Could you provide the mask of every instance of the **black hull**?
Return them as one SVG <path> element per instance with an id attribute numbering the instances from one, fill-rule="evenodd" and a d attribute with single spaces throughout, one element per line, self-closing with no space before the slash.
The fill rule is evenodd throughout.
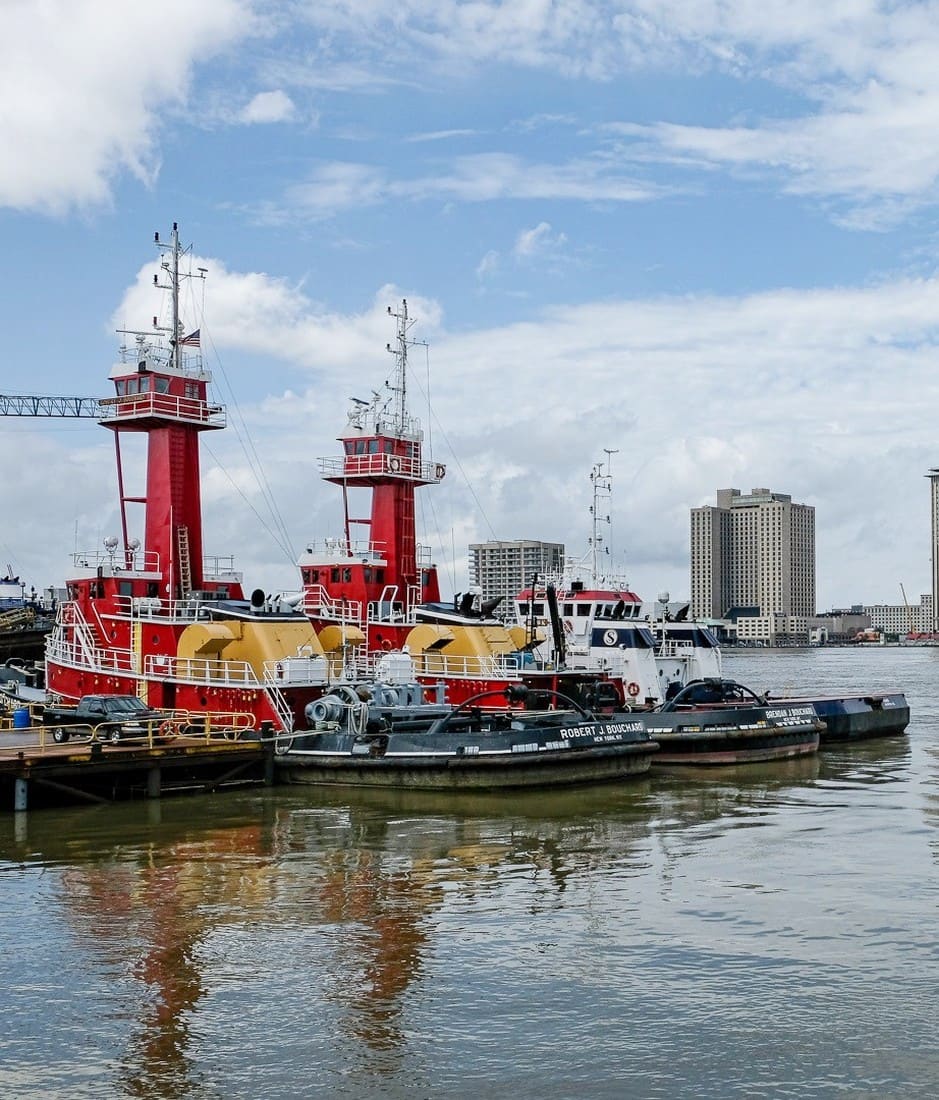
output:
<path id="1" fill-rule="evenodd" d="M 0 631 L 0 663 L 12 658 L 18 658 L 29 662 L 40 661 L 44 660 L 46 639 L 51 630 L 51 626 L 45 628 L 22 630 Z"/>
<path id="2" fill-rule="evenodd" d="M 417 790 L 475 791 L 553 787 L 613 781 L 647 773 L 658 745 L 645 741 L 585 750 L 549 751 L 516 755 L 419 757 L 389 753 L 381 757 L 354 757 L 347 753 L 287 752 L 276 759 L 282 777 L 289 783 L 394 788 Z"/>
<path id="3" fill-rule="evenodd" d="M 682 733 L 671 735 L 658 735 L 660 750 L 653 762 L 655 766 L 684 765 L 735 765 L 788 759 L 815 754 L 819 747 L 819 733 L 817 729 L 809 733 L 805 729 L 785 730 L 756 734 L 744 731 L 733 734 L 707 734 L 696 736 Z"/>
<path id="4" fill-rule="evenodd" d="M 802 700 L 788 699 L 786 703 L 810 702 L 819 718 L 826 725 L 821 735 L 821 745 L 873 739 L 904 734 L 910 719 L 910 709 L 903 693 L 892 693 L 864 696 L 830 697 Z"/>
<path id="5" fill-rule="evenodd" d="M 661 749 L 653 761 L 653 766 L 686 765 L 734 765 L 787 759 L 814 754 L 818 749 L 823 728 L 810 703 L 795 700 L 792 705 L 780 704 L 765 707 L 717 706 L 653 712 L 642 716 L 648 736 L 659 743 Z"/>
<path id="6" fill-rule="evenodd" d="M 821 746 L 840 744 L 844 741 L 864 741 L 879 737 L 894 737 L 904 734 L 909 723 L 909 705 L 903 692 L 894 692 L 889 694 L 861 695 L 801 696 L 772 701 L 777 706 L 810 705 L 825 725 L 825 729 L 821 731 Z"/>

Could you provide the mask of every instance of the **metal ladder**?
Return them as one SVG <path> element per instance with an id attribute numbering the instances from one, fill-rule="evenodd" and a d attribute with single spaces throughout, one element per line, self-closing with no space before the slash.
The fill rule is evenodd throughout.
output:
<path id="1" fill-rule="evenodd" d="M 293 718 L 291 710 L 283 694 L 270 674 L 266 672 L 264 678 L 264 688 L 279 718 L 283 732 L 290 734 L 293 730 Z"/>
<path id="2" fill-rule="evenodd" d="M 86 663 L 97 665 L 98 642 L 93 628 L 84 617 L 78 604 L 74 601 L 68 601 L 60 605 L 59 614 L 59 621 L 63 627 L 72 627 L 73 645 L 76 653 L 84 659 Z"/>
<path id="3" fill-rule="evenodd" d="M 178 556 L 178 563 L 180 594 L 182 599 L 188 599 L 192 592 L 192 579 L 188 527 L 180 526 L 177 530 Z"/>

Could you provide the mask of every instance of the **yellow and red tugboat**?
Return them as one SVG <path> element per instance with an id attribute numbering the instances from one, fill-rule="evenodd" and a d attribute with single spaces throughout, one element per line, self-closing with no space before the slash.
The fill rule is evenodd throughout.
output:
<path id="1" fill-rule="evenodd" d="M 78 554 L 46 648 L 48 690 L 60 699 L 75 701 L 88 694 L 133 694 L 155 707 L 248 716 L 255 727 L 269 721 L 276 730 L 291 730 L 308 702 L 320 695 L 329 678 L 329 662 L 307 616 L 285 604 L 272 605 L 258 589 L 247 599 L 232 560 L 204 556 L 200 484 L 200 435 L 226 426 L 226 409 L 209 398 L 211 375 L 202 363 L 200 331 L 185 328 L 179 309 L 181 280 L 205 277 L 180 270 L 189 249 L 183 250 L 175 222 L 169 243 L 154 237 L 162 260 L 153 283 L 166 291 L 169 315 L 163 323 L 155 316 L 151 332 L 126 332 L 120 362 L 112 369 L 113 395 L 99 401 L 100 424 L 114 434 L 121 533 L 105 538 L 103 549 Z M 126 489 L 121 444 L 130 433 L 146 437 L 146 484 L 143 496 L 131 496 Z M 142 540 L 131 535 L 130 505 L 143 506 Z"/>

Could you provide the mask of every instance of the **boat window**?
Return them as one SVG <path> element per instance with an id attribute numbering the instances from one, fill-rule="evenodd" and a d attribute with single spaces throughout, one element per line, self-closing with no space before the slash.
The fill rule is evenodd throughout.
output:
<path id="1" fill-rule="evenodd" d="M 577 606 L 577 615 L 585 617 L 590 615 L 592 607 L 592 605 L 588 603 L 579 603 Z"/>
<path id="2" fill-rule="evenodd" d="M 379 441 L 373 438 L 368 441 L 368 454 L 377 454 L 379 450 Z"/>
<path id="3" fill-rule="evenodd" d="M 163 394 L 169 393 L 169 379 L 164 377 L 156 377 L 154 380 L 155 388 L 156 392 Z"/>
<path id="4" fill-rule="evenodd" d="M 344 452 L 348 455 L 353 453 L 354 445 L 352 441 L 344 441 Z"/>
<path id="5" fill-rule="evenodd" d="M 544 615 L 544 603 L 536 602 L 533 607 L 533 615 L 540 616 Z"/>
<path id="6" fill-rule="evenodd" d="M 354 454 L 360 455 L 365 453 L 365 441 L 360 439 L 354 442 Z"/>
<path id="7" fill-rule="evenodd" d="M 385 439 L 384 444 L 384 453 L 389 454 L 393 453 L 393 441 Z"/>
<path id="8" fill-rule="evenodd" d="M 351 582 L 352 576 L 352 572 L 350 568 L 344 568 L 342 575 L 343 582 Z"/>
<path id="9" fill-rule="evenodd" d="M 372 569 L 366 566 L 363 570 L 363 579 L 366 584 L 371 583 L 372 579 Z"/>
<path id="10" fill-rule="evenodd" d="M 115 381 L 116 394 L 120 396 L 124 395 L 126 385 L 125 380 L 121 379 Z"/>
<path id="11" fill-rule="evenodd" d="M 125 580 L 119 581 L 119 595 L 129 597 L 133 595 L 133 587 L 132 582 Z"/>
<path id="12" fill-rule="evenodd" d="M 308 584 L 312 583 L 311 576 L 311 571 L 307 569 L 302 569 L 301 572 L 302 581 L 304 584 Z"/>
<path id="13" fill-rule="evenodd" d="M 563 611 L 562 613 L 564 617 L 571 617 L 574 613 L 574 607 L 573 603 L 567 602 L 563 604 Z"/>
<path id="14" fill-rule="evenodd" d="M 338 568 L 333 568 L 331 571 L 331 583 L 338 583 L 340 573 Z"/>

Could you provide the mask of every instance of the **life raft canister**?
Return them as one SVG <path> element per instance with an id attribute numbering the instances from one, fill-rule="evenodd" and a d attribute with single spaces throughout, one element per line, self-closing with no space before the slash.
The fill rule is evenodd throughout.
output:
<path id="1" fill-rule="evenodd" d="M 640 689 L 638 683 L 634 682 L 630 682 L 627 687 L 627 691 L 630 696 L 634 697 L 638 696 Z"/>

